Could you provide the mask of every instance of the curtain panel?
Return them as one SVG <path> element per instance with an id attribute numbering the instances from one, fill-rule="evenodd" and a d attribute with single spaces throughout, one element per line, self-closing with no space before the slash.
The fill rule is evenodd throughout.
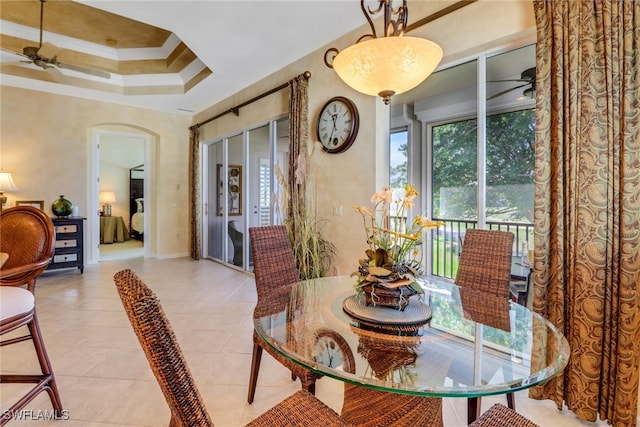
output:
<path id="1" fill-rule="evenodd" d="M 201 223 L 202 219 L 201 214 L 200 165 L 200 147 L 199 126 L 195 125 L 190 128 L 190 139 L 189 143 L 190 155 L 190 166 L 189 175 L 190 189 L 191 231 L 190 242 L 191 258 L 195 260 L 200 260 L 202 250 L 201 241 Z"/>
<path id="2" fill-rule="evenodd" d="M 309 137 L 308 108 L 308 77 L 303 74 L 293 79 L 289 82 L 289 133 L 290 142 L 289 147 L 288 181 L 289 189 L 289 196 L 287 210 L 287 218 L 294 218 L 294 209 L 306 209 L 305 194 L 301 189 L 299 183 L 305 180 L 295 174 L 304 173 L 298 165 L 301 150 L 306 150 Z M 295 236 L 295 222 L 290 230 Z"/>
<path id="3" fill-rule="evenodd" d="M 640 134 L 640 2 L 633 0 L 534 0 L 537 35 L 537 57 L 535 219 L 534 310 L 551 320 L 567 337 L 571 350 L 571 358 L 565 372 L 544 385 L 530 390 L 533 398 L 554 400 L 560 410 L 564 402 L 582 420 L 595 421 L 598 417 L 616 426 L 636 427 L 640 353 Z"/>

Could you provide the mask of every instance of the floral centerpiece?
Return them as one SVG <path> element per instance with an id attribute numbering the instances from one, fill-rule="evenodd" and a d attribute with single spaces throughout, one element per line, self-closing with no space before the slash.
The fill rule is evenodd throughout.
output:
<path id="1" fill-rule="evenodd" d="M 372 211 L 361 205 L 354 206 L 355 210 L 362 215 L 369 248 L 366 252 L 367 257 L 359 261 L 358 271 L 351 275 L 359 277 L 355 286 L 357 295 L 365 294 L 366 305 L 379 305 L 404 310 L 408 304 L 411 296 L 422 293 L 422 289 L 415 279 L 424 272 L 421 260 L 421 252 L 419 248 L 422 242 L 422 232 L 426 229 L 438 227 L 444 223 L 431 220 L 420 214 L 416 215 L 410 223 L 408 215 L 413 206 L 414 199 L 419 194 L 412 185 L 406 185 L 402 196 L 394 200 L 393 191 L 388 187 L 384 187 L 382 191 L 374 193 L 371 200 L 374 206 Z"/>

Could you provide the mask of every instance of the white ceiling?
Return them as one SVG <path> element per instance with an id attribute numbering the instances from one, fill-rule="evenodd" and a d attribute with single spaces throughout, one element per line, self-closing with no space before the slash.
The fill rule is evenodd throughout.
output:
<path id="1" fill-rule="evenodd" d="M 32 80 L 10 75 L 2 75 L 2 85 L 14 86 L 129 105 L 191 115 L 219 102 L 248 86 L 358 27 L 366 23 L 357 2 L 352 0 L 197 0 L 79 0 L 78 2 L 171 31 L 176 35 L 214 72 L 185 94 L 153 95 L 125 95 L 103 92 L 50 82 Z"/>

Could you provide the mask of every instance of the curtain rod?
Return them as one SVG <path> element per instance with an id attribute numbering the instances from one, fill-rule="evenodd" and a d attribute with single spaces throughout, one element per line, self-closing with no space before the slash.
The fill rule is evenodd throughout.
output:
<path id="1" fill-rule="evenodd" d="M 200 127 L 229 113 L 233 113 L 237 116 L 239 116 L 239 109 L 254 102 L 285 88 L 295 79 L 289 81 L 267 91 L 249 100 L 244 102 L 221 113 L 204 121 L 190 127 L 190 129 L 196 127 Z M 311 76 L 311 71 L 306 71 L 295 78 L 303 77 L 307 80 L 309 80 Z"/>
<path id="2" fill-rule="evenodd" d="M 453 12 L 477 1 L 478 0 L 461 0 L 430 15 L 417 21 L 412 24 L 407 26 L 405 30 L 406 33 L 414 30 L 426 24 Z"/>

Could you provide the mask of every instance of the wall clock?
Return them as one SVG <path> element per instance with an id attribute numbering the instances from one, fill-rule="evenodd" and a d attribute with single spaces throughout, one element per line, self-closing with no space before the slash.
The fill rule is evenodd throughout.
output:
<path id="1" fill-rule="evenodd" d="M 322 144 L 325 151 L 329 153 L 339 153 L 348 149 L 353 143 L 357 135 L 359 127 L 359 114 L 355 103 L 349 99 L 344 97 L 333 97 L 322 108 L 318 116 L 317 125 L 317 135 L 318 139 Z"/>
<path id="2" fill-rule="evenodd" d="M 355 372 L 355 360 L 351 349 L 345 339 L 339 334 L 332 330 L 323 328 L 316 331 L 316 338 L 313 351 L 314 359 L 317 363 L 330 368 L 336 368 L 341 366 L 343 371 L 351 373 Z"/>

